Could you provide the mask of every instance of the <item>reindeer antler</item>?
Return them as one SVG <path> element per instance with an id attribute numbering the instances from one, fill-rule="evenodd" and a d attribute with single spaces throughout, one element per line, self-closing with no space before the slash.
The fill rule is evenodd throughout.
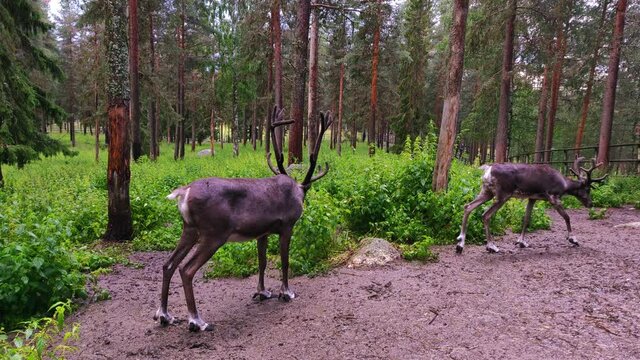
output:
<path id="1" fill-rule="evenodd" d="M 592 157 L 591 162 L 591 167 L 589 168 L 579 167 L 581 168 L 578 168 L 586 174 L 586 181 L 589 185 L 593 183 L 602 182 L 608 175 L 608 173 L 603 176 L 598 178 L 592 179 L 591 175 L 594 170 L 603 165 L 603 163 L 601 162 L 596 164 L 596 159 Z"/>
<path id="2" fill-rule="evenodd" d="M 276 159 L 277 165 L 277 171 L 271 162 L 271 154 L 269 151 L 266 156 L 268 165 L 269 167 L 275 175 L 283 174 L 288 175 L 284 166 L 284 157 L 282 151 L 282 144 L 279 144 L 277 137 L 275 133 L 275 129 L 280 126 L 288 125 L 294 122 L 293 120 L 283 120 L 284 109 L 278 109 L 278 106 L 274 106 L 273 113 L 269 120 L 269 130 L 271 134 L 272 141 Z"/>
<path id="3" fill-rule="evenodd" d="M 580 165 L 582 161 L 584 161 L 585 158 L 583 157 L 579 157 L 576 153 L 576 157 L 574 163 L 572 167 L 570 167 L 570 171 L 577 177 L 580 179 L 582 179 L 582 177 L 579 172 L 580 172 Z"/>
<path id="4" fill-rule="evenodd" d="M 317 180 L 321 178 L 326 175 L 329 170 L 329 164 L 325 162 L 325 169 L 318 174 L 318 175 L 314 177 L 313 174 L 316 166 L 318 153 L 320 149 L 322 141 L 323 136 L 326 131 L 331 125 L 333 121 L 333 117 L 329 110 L 325 113 L 320 112 L 320 125 L 319 123 L 320 130 L 312 151 L 309 156 L 310 160 L 310 164 L 309 169 L 302 184 L 303 187 L 308 187 L 312 182 Z"/>

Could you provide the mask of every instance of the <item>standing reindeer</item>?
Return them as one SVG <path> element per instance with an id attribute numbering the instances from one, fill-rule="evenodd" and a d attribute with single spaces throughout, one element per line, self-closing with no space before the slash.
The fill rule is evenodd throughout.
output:
<path id="1" fill-rule="evenodd" d="M 302 183 L 297 183 L 293 178 L 289 177 L 283 164 L 282 145 L 278 143 L 274 130 L 278 127 L 294 122 L 282 120 L 284 110 L 280 110 L 274 109 L 270 131 L 276 157 L 277 170 L 272 164 L 268 153 L 267 160 L 269 166 L 276 176 L 268 178 L 254 179 L 236 179 L 208 178 L 197 180 L 172 192 L 167 198 L 177 199 L 178 207 L 183 219 L 183 230 L 179 243 L 163 267 L 163 279 L 161 297 L 161 304 L 154 317 L 164 326 L 172 323 L 176 320 L 167 312 L 169 285 L 175 270 L 197 242 L 198 246 L 190 258 L 179 270 L 182 279 L 189 317 L 189 331 L 211 331 L 214 327 L 201 319 L 196 308 L 192 282 L 195 274 L 215 253 L 225 242 L 240 242 L 257 238 L 259 269 L 258 287 L 254 297 L 260 300 L 272 298 L 272 293 L 264 288 L 264 276 L 266 265 L 266 253 L 269 234 L 279 234 L 282 271 L 282 283 L 279 298 L 285 301 L 292 300 L 296 296 L 288 287 L 289 245 L 294 225 L 302 214 L 304 197 L 313 182 L 326 175 L 329 169 L 328 163 L 323 171 L 314 177 L 313 175 L 323 135 L 332 122 L 332 115 L 320 114 L 321 121 L 319 135 L 310 154 L 310 166 Z"/>
<path id="2" fill-rule="evenodd" d="M 534 205 L 537 200 L 547 200 L 565 220 L 568 232 L 567 240 L 576 247 L 580 245 L 572 234 L 570 219 L 561 204 L 561 197 L 567 194 L 575 196 L 585 207 L 591 207 L 592 203 L 590 195 L 591 184 L 603 181 L 607 175 L 595 179 L 591 177 L 592 171 L 603 164 L 596 164 L 593 158 L 591 167 L 587 169 L 579 166 L 585 158 L 576 158 L 571 171 L 579 180 L 572 180 L 564 176 L 558 171 L 548 165 L 504 163 L 481 166 L 485 173 L 482 177 L 482 188 L 480 194 L 471 202 L 466 204 L 456 250 L 459 254 L 463 251 L 465 242 L 468 217 L 472 211 L 484 203 L 494 198 L 494 202 L 490 208 L 483 213 L 483 221 L 486 239 L 486 249 L 490 252 L 498 252 L 499 248 L 492 242 L 489 226 L 492 216 L 512 197 L 528 199 L 525 216 L 523 221 L 522 232 L 516 244 L 523 248 L 530 246 L 523 240 L 529 222 Z"/>

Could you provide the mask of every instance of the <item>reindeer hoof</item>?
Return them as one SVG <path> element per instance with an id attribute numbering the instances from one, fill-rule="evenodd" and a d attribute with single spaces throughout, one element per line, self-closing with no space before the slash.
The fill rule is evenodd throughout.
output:
<path id="1" fill-rule="evenodd" d="M 213 331 L 215 327 L 211 324 L 204 323 L 200 325 L 199 325 L 194 322 L 189 322 L 189 324 L 188 328 L 190 332 L 209 331 Z"/>
<path id="2" fill-rule="evenodd" d="M 253 294 L 253 300 L 260 301 L 267 300 L 275 297 L 271 292 L 267 290 L 262 290 L 264 291 L 257 292 Z"/>
<path id="3" fill-rule="evenodd" d="M 517 245 L 521 248 L 528 248 L 529 246 L 529 244 L 523 241 L 519 241 L 515 243 L 517 244 L 515 245 Z"/>
<path id="4" fill-rule="evenodd" d="M 486 245 L 486 250 L 490 253 L 498 253 L 500 251 L 498 247 L 494 244 L 492 243 L 490 243 Z"/>
<path id="5" fill-rule="evenodd" d="M 288 302 L 295 298 L 295 294 L 293 292 L 289 291 L 285 292 L 281 292 L 278 297 L 280 301 Z"/>
<path id="6" fill-rule="evenodd" d="M 567 238 L 567 239 L 574 247 L 578 247 L 580 246 L 576 239 L 572 236 L 570 237 Z"/>
<path id="7" fill-rule="evenodd" d="M 463 252 L 464 246 L 460 245 L 457 245 L 456 248 L 456 252 L 457 254 L 461 254 Z"/>
<path id="8" fill-rule="evenodd" d="M 169 325 L 173 324 L 177 322 L 177 319 L 167 313 L 164 313 L 159 309 L 153 317 L 154 321 L 155 321 L 159 320 L 161 326 L 165 327 Z"/>

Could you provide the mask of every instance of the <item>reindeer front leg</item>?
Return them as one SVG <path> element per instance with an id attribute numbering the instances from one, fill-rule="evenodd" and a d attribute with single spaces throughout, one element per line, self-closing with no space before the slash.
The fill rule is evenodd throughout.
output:
<path id="1" fill-rule="evenodd" d="M 292 232 L 292 229 L 287 229 L 280 233 L 280 249 L 282 272 L 282 283 L 279 298 L 280 299 L 286 302 L 290 301 L 291 299 L 295 298 L 295 293 L 289 289 L 288 284 L 289 257 L 289 249 Z"/>
<path id="2" fill-rule="evenodd" d="M 565 221 L 567 229 L 567 240 L 575 246 L 579 246 L 579 244 L 573 235 L 569 216 L 564 209 L 559 198 L 554 196 L 549 197 L 549 201 L 557 212 L 562 216 Z"/>
<path id="3" fill-rule="evenodd" d="M 493 243 L 490 230 L 490 221 L 493 216 L 506 202 L 509 198 L 497 198 L 490 208 L 483 214 L 483 223 L 485 231 L 486 241 L 486 250 L 491 253 L 495 253 L 499 252 L 499 248 Z"/>
<path id="4" fill-rule="evenodd" d="M 253 296 L 253 298 L 259 301 L 269 299 L 273 297 L 271 292 L 265 289 L 264 282 L 264 278 L 267 262 L 267 257 L 266 255 L 268 243 L 268 234 L 257 239 L 258 258 L 259 264 L 259 275 L 257 291 Z"/>
<path id="5" fill-rule="evenodd" d="M 473 201 L 469 203 L 464 206 L 464 213 L 462 222 L 460 235 L 457 238 L 458 244 L 457 242 L 456 251 L 458 253 L 462 253 L 465 244 L 466 234 L 468 219 L 469 215 L 479 206 L 483 204 L 493 198 L 493 194 L 488 190 L 483 187 L 480 193 Z"/>
<path id="6" fill-rule="evenodd" d="M 201 319 L 197 311 L 193 289 L 193 278 L 198 270 L 210 259 L 221 246 L 225 243 L 226 239 L 207 237 L 203 235 L 201 241 L 193 256 L 188 261 L 185 266 L 180 268 L 180 274 L 182 279 L 186 302 L 189 315 L 189 330 L 194 332 L 201 331 L 213 331 L 213 326 Z"/>
<path id="7" fill-rule="evenodd" d="M 526 248 L 530 246 L 529 245 L 524 239 L 525 233 L 530 221 L 531 216 L 534 205 L 536 201 L 535 199 L 529 199 L 527 205 L 525 215 L 523 220 L 521 236 L 520 237 L 516 243 L 518 245 L 522 248 Z"/>

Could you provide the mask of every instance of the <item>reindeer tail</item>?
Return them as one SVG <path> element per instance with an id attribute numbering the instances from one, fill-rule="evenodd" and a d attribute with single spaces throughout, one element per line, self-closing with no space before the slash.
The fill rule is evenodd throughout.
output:
<path id="1" fill-rule="evenodd" d="M 190 187 L 186 186 L 187 187 L 181 187 L 175 190 L 167 196 L 167 199 L 172 200 L 177 200 L 178 204 L 178 208 L 181 214 L 183 219 L 186 223 L 190 223 L 191 219 L 189 211 L 188 202 Z"/>

